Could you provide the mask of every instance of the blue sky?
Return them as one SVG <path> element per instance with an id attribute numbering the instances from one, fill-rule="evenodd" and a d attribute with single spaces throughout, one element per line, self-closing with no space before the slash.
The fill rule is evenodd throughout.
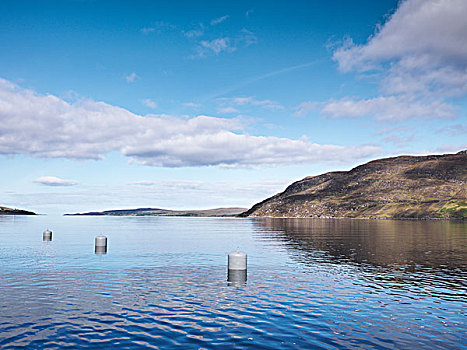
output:
<path id="1" fill-rule="evenodd" d="M 467 3 L 462 0 L 354 1 L 238 1 L 234 2 L 152 1 L 5 1 L 0 2 L 0 182 L 0 205 L 25 208 L 42 213 L 57 213 L 147 206 L 179 209 L 250 205 L 284 189 L 287 184 L 304 177 L 334 170 L 346 170 L 372 159 L 403 154 L 452 153 L 466 148 L 467 42 Z"/>

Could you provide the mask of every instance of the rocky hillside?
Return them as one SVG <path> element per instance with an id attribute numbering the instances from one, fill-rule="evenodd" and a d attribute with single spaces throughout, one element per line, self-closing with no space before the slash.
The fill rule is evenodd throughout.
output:
<path id="1" fill-rule="evenodd" d="M 14 209 L 6 207 L 0 206 L 0 215 L 36 215 L 36 213 L 29 211 L 18 209 Z"/>
<path id="2" fill-rule="evenodd" d="M 305 178 L 290 185 L 286 190 L 255 205 L 240 216 L 255 217 L 338 217 L 361 218 L 428 218 L 465 219 L 467 215 L 467 151 L 462 151 L 456 154 L 421 156 L 404 156 L 375 160 L 345 172 L 331 172 L 316 176 Z"/>

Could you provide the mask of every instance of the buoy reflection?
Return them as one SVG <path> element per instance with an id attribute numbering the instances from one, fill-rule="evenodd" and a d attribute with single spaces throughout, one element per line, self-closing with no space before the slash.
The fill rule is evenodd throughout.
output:
<path id="1" fill-rule="evenodd" d="M 228 282 L 228 286 L 241 287 L 246 285 L 247 279 L 247 270 L 235 270 L 229 269 L 228 272 L 227 280 Z"/>

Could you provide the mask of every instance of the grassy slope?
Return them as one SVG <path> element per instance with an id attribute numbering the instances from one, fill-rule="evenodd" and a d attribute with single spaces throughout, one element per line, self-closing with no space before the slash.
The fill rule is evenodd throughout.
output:
<path id="1" fill-rule="evenodd" d="M 415 157 L 405 156 L 376 160 L 357 167 L 347 172 L 332 172 L 317 176 L 305 178 L 292 184 L 284 191 L 252 207 L 244 216 L 260 217 L 264 216 L 307 217 L 344 217 L 361 218 L 365 217 L 384 218 L 465 218 L 467 210 L 467 155 L 465 151 L 452 155 Z"/>

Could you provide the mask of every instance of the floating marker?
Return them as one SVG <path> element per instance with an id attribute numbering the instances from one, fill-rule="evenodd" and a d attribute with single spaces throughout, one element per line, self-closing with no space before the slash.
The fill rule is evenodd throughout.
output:
<path id="1" fill-rule="evenodd" d="M 237 250 L 228 254 L 228 282 L 230 282 L 234 285 L 239 286 L 245 284 L 247 279 L 247 254 L 243 252 L 240 252 L 237 247 Z"/>
<path id="2" fill-rule="evenodd" d="M 43 232 L 43 241 L 51 241 L 52 239 L 52 230 L 51 232 L 48 228 L 47 230 Z"/>
<path id="3" fill-rule="evenodd" d="M 106 254 L 107 252 L 107 237 L 102 235 L 95 237 L 95 254 Z"/>

